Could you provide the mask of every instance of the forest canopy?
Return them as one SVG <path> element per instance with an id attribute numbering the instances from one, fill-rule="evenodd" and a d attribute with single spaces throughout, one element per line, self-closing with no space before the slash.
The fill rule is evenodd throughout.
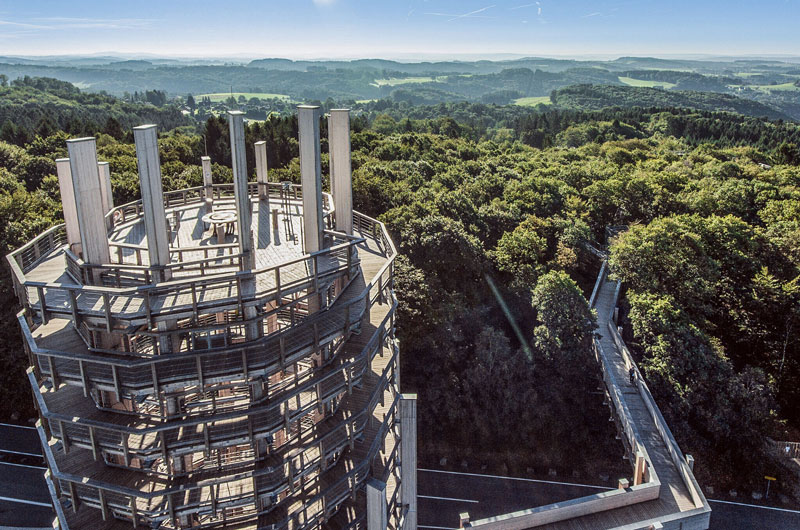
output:
<path id="1" fill-rule="evenodd" d="M 596 321 L 586 302 L 600 264 L 586 246 L 603 247 L 608 225 L 629 227 L 610 243 L 612 269 L 627 288 L 623 310 L 624 331 L 681 446 L 702 461 L 700 477 L 723 485 L 759 479 L 770 459 L 766 437 L 780 438 L 800 425 L 797 389 L 800 378 L 800 346 L 796 332 L 800 319 L 800 132 L 795 124 L 706 111 L 653 107 L 537 111 L 478 104 L 445 104 L 422 107 L 378 102 L 365 104 L 353 117 L 353 187 L 355 208 L 384 220 L 397 244 L 398 335 L 402 346 L 403 391 L 419 393 L 422 461 L 468 451 L 482 459 L 492 450 L 517 467 L 585 469 L 622 453 L 596 390 L 598 371 L 590 349 Z M 120 128 L 96 129 L 99 159 L 109 161 L 116 204 L 138 197 L 135 151 L 126 127 L 161 116 L 165 120 L 159 142 L 165 191 L 200 184 L 199 156 L 210 154 L 218 182 L 231 180 L 229 140 L 225 118 L 213 117 L 194 128 L 169 130 L 171 110 L 143 104 L 125 105 L 97 95 L 97 108 L 66 86 L 33 86 L 0 87 L 0 96 L 20 91 L 73 101 L 52 129 L 34 127 L 27 138 L 0 136 L 0 250 L 5 254 L 62 218 L 54 160 L 65 155 L 65 139 L 87 131 L 68 130 L 74 108 L 93 113 L 93 123 L 115 119 Z M 253 168 L 252 142 L 266 139 L 272 179 L 299 181 L 295 117 L 275 115 L 247 127 L 248 167 Z M 3 318 L 3 417 L 18 409 L 32 415 L 24 371 L 26 360 L 9 302 Z M 513 332 L 488 284 L 493 280 L 524 334 L 521 342 Z M 4 300 L 13 300 L 8 274 L 3 272 Z M 583 449 L 577 454 L 563 455 L 567 443 Z"/>

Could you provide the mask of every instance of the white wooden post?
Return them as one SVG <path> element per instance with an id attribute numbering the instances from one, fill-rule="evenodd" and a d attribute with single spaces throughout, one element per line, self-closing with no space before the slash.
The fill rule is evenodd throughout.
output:
<path id="1" fill-rule="evenodd" d="M 157 125 L 150 124 L 133 128 L 136 151 L 145 227 L 149 257 L 151 266 L 164 266 L 170 263 L 168 232 L 163 197 L 163 191 L 161 179 L 160 161 L 157 140 Z M 164 269 L 163 274 L 157 274 L 153 276 L 155 281 L 168 281 L 171 277 L 170 271 Z"/>
<path id="2" fill-rule="evenodd" d="M 104 215 L 113 209 L 114 205 L 113 198 L 111 181 L 110 166 L 108 162 L 98 162 L 98 167 L 100 182 L 102 197 L 102 204 L 104 212 Z"/>
<path id="3" fill-rule="evenodd" d="M 386 530 L 388 526 L 388 509 L 386 495 L 386 484 L 375 478 L 368 478 L 366 486 L 367 508 L 367 530 Z"/>
<path id="4" fill-rule="evenodd" d="M 251 205 L 248 190 L 248 180 L 245 145 L 245 136 L 243 119 L 244 113 L 240 111 L 228 111 L 229 118 L 235 199 L 237 212 L 237 222 L 239 246 L 240 253 L 246 254 L 250 269 L 255 267 L 251 231 Z"/>
<path id="5" fill-rule="evenodd" d="M 299 145 L 301 173 L 301 182 L 303 190 L 303 220 L 305 252 L 310 253 L 316 252 L 322 249 L 323 239 L 323 227 L 321 177 L 320 132 L 319 124 L 320 110 L 319 106 L 300 105 L 298 111 Z"/>
<path id="6" fill-rule="evenodd" d="M 254 144 L 255 151 L 256 171 L 259 195 L 259 199 L 267 204 L 263 205 L 269 213 L 269 200 L 268 177 L 268 168 L 266 142 L 264 141 L 259 141 Z"/>
<path id="7" fill-rule="evenodd" d="M 80 235 L 82 257 L 84 262 L 97 265 L 110 263 L 110 255 L 106 225 L 102 210 L 98 205 L 101 200 L 101 194 L 95 138 L 90 137 L 71 140 L 67 140 L 70 167 Z M 100 279 L 95 275 L 94 281 Z"/>
<path id="8" fill-rule="evenodd" d="M 68 245 L 71 251 L 78 254 L 81 252 L 80 245 L 80 230 L 78 221 L 77 210 L 70 166 L 70 162 L 68 158 L 56 159 L 56 164 L 65 223 L 66 234 Z"/>
<path id="9" fill-rule="evenodd" d="M 335 210 L 335 227 L 337 231 L 352 234 L 353 227 L 351 156 L 350 133 L 350 109 L 333 109 L 330 111 L 329 122 L 330 178 Z"/>
<path id="10" fill-rule="evenodd" d="M 202 156 L 201 159 L 202 170 L 205 200 L 208 205 L 211 205 L 213 201 L 213 180 L 210 157 L 206 156 Z"/>
<path id="11" fill-rule="evenodd" d="M 401 484 L 401 504 L 407 509 L 405 520 L 404 530 L 417 530 L 417 425 L 416 421 L 417 411 L 417 394 L 402 394 L 399 404 L 401 448 L 400 452 Z"/>

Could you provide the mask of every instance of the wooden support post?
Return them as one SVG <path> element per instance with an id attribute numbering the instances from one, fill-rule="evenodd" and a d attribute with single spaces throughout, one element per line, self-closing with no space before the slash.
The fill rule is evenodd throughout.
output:
<path id="1" fill-rule="evenodd" d="M 349 234 L 353 234 L 352 182 L 351 173 L 350 120 L 350 109 L 331 109 L 329 119 L 330 178 L 335 210 L 335 230 Z"/>
<path id="2" fill-rule="evenodd" d="M 230 127 L 231 151 L 233 169 L 235 202 L 237 213 L 237 223 L 239 247 L 239 252 L 246 257 L 248 270 L 255 267 L 251 225 L 252 206 L 249 198 L 247 165 L 245 147 L 245 135 L 243 119 L 245 113 L 238 111 L 228 111 L 228 119 Z"/>
<path id="3" fill-rule="evenodd" d="M 374 478 L 368 478 L 366 486 L 367 508 L 367 530 L 386 530 L 388 526 L 388 509 L 386 495 L 386 483 Z"/>
<path id="4" fill-rule="evenodd" d="M 111 262 L 106 226 L 102 208 L 96 207 L 101 199 L 101 192 L 95 138 L 90 137 L 71 140 L 67 140 L 70 167 L 80 235 L 82 257 L 85 263 L 93 265 L 107 264 Z M 91 282 L 99 282 L 99 275 L 97 271 Z"/>
<path id="5" fill-rule="evenodd" d="M 416 422 L 417 410 L 417 394 L 403 394 L 399 402 L 400 432 L 401 504 L 407 508 L 404 530 L 417 530 L 417 426 Z"/>
<path id="6" fill-rule="evenodd" d="M 130 466 L 129 440 L 129 433 L 123 433 L 122 438 L 122 442 L 124 462 L 126 466 Z"/>
<path id="7" fill-rule="evenodd" d="M 210 157 L 206 156 L 202 156 L 201 159 L 202 170 L 204 190 L 205 200 L 206 204 L 210 207 L 213 202 L 213 180 Z"/>
<path id="8" fill-rule="evenodd" d="M 108 505 L 105 497 L 104 490 L 98 488 L 98 495 L 101 508 L 102 517 L 103 521 L 107 521 L 109 517 Z"/>
<path id="9" fill-rule="evenodd" d="M 65 222 L 67 241 L 70 250 L 76 253 L 80 254 L 80 234 L 75 197 L 70 166 L 70 162 L 68 158 L 56 159 L 56 165 L 59 183 L 59 187 Z"/>
<path id="10" fill-rule="evenodd" d="M 320 107 L 314 106 L 300 105 L 298 109 L 298 121 L 300 150 L 301 182 L 303 189 L 303 228 L 305 253 L 313 253 L 322 249 L 323 241 L 323 226 L 321 180 L 320 129 Z"/>
<path id="11" fill-rule="evenodd" d="M 98 162 L 98 171 L 100 180 L 101 198 L 101 202 L 104 216 L 113 209 L 114 205 L 111 182 L 110 166 L 108 162 Z M 106 225 L 110 228 L 110 224 Z"/>
<path id="12" fill-rule="evenodd" d="M 169 242 L 169 235 L 167 229 L 157 137 L 157 125 L 143 125 L 133 129 L 135 142 L 146 234 L 151 267 L 164 267 L 170 263 Z M 154 271 L 153 278 L 154 282 L 167 281 L 171 278 L 171 270 L 162 268 L 158 271 Z"/>
<path id="13" fill-rule="evenodd" d="M 266 141 L 259 141 L 254 143 L 255 152 L 256 170 L 259 198 L 264 204 L 258 208 L 265 208 L 268 213 L 269 211 L 268 171 Z"/>
<path id="14" fill-rule="evenodd" d="M 68 484 L 69 492 L 71 500 L 73 511 L 75 513 L 77 513 L 79 506 L 79 500 L 74 483 L 70 481 Z"/>
<path id="15" fill-rule="evenodd" d="M 136 497 L 132 496 L 130 502 L 132 522 L 134 528 L 138 528 L 138 511 L 136 503 Z"/>
<path id="16" fill-rule="evenodd" d="M 633 486 L 641 485 L 644 481 L 644 477 L 646 465 L 646 461 L 643 454 L 640 450 L 636 451 L 633 482 Z"/>
<path id="17" fill-rule="evenodd" d="M 83 390 L 84 397 L 89 397 L 89 388 L 90 384 L 85 367 L 84 361 L 79 359 L 78 363 L 82 382 Z"/>
<path id="18" fill-rule="evenodd" d="M 90 442 L 92 450 L 92 454 L 95 461 L 98 461 L 100 456 L 95 434 L 94 426 L 89 426 L 88 428 L 89 432 Z"/>

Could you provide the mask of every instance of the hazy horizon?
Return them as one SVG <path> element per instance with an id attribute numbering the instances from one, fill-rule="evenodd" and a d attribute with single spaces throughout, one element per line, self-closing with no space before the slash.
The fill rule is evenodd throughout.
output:
<path id="1" fill-rule="evenodd" d="M 796 22 L 800 17 L 800 6 L 788 0 L 768 0 L 760 3 L 713 0 L 700 3 L 679 0 L 669 3 L 651 1 L 592 1 L 412 0 L 388 4 L 365 0 L 300 0 L 296 2 L 237 0 L 224 5 L 203 0 L 187 4 L 141 0 L 133 4 L 93 0 L 67 3 L 51 0 L 32 3 L 10 0 L 0 7 L 0 55 L 24 56 L 81 55 L 157 55 L 161 57 L 220 59 L 278 57 L 294 59 L 423 58 L 472 60 L 500 55 L 598 59 L 625 56 L 680 57 L 800 57 L 800 41 L 796 33 Z"/>

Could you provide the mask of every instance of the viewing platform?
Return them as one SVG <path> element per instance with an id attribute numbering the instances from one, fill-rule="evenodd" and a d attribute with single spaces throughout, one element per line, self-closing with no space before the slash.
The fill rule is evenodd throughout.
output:
<path id="1" fill-rule="evenodd" d="M 368 484 L 383 483 L 384 499 L 376 509 L 397 527 L 413 503 L 400 497 L 415 496 L 415 436 L 401 445 L 400 413 L 414 402 L 399 395 L 398 350 L 394 334 L 393 272 L 396 250 L 382 223 L 352 210 L 348 111 L 331 111 L 332 194 L 322 193 L 319 156 L 319 109 L 300 107 L 301 184 L 268 182 L 265 142 L 255 143 L 257 182 L 247 182 L 241 113 L 230 113 L 235 183 L 213 183 L 210 160 L 203 157 L 204 186 L 162 193 L 154 126 L 134 129 L 143 200 L 113 207 L 102 163 L 97 163 L 92 139 L 68 140 L 70 159 L 58 161 L 66 220 L 9 255 L 15 291 L 24 309 L 18 318 L 31 364 L 28 374 L 40 417 L 39 431 L 48 465 L 52 498 L 62 528 L 314 528 L 333 520 L 350 529 L 366 526 Z M 400 452 L 414 465 L 401 472 Z"/>

